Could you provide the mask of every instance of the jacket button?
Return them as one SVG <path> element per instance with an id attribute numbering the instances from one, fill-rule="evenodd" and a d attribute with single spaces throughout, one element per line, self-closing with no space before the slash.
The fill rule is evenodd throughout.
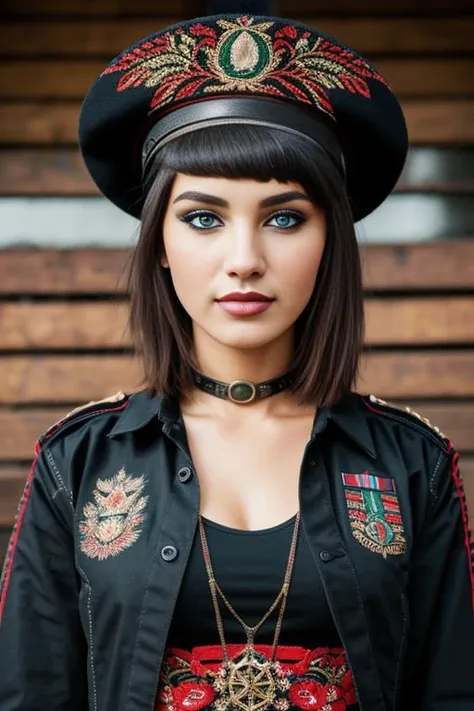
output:
<path id="1" fill-rule="evenodd" d="M 176 559 L 178 554 L 178 551 L 176 547 L 170 545 L 164 546 L 161 551 L 161 555 L 162 557 L 166 562 L 170 562 Z"/>
<path id="2" fill-rule="evenodd" d="M 326 550 L 322 550 L 319 554 L 320 559 L 324 562 L 329 562 L 333 559 L 333 555 L 330 551 Z"/>
<path id="3" fill-rule="evenodd" d="M 187 467 L 182 467 L 178 472 L 178 478 L 180 482 L 185 483 L 189 481 L 192 477 L 193 474 L 191 469 L 190 468 L 186 466 Z"/>

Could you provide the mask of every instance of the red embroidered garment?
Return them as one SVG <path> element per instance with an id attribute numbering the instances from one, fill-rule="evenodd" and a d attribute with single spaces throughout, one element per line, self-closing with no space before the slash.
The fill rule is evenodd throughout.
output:
<path id="1" fill-rule="evenodd" d="M 239 711 L 263 711 L 267 710 L 286 711 L 310 710 L 319 711 L 344 711 L 358 702 L 344 649 L 323 647 L 310 650 L 295 646 L 278 646 L 275 663 L 268 665 L 272 650 L 271 645 L 255 645 L 255 655 L 249 657 L 243 644 L 227 646 L 228 656 L 233 661 L 232 670 L 225 666 L 220 645 L 196 647 L 190 652 L 176 648 L 168 648 L 162 667 L 156 711 Z"/>

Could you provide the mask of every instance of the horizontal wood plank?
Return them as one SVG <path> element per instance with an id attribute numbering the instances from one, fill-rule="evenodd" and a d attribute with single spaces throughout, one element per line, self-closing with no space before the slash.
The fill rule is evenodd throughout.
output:
<path id="1" fill-rule="evenodd" d="M 417 14 L 429 15 L 440 11 L 451 12 L 462 10 L 472 10 L 472 0 L 385 0 L 381 2 L 377 0 L 332 0 L 329 5 L 326 0 L 278 0 L 277 5 L 278 14 L 291 17 L 305 17 L 310 16 L 316 12 L 323 12 L 332 15 L 346 12 L 351 15 L 361 14 L 386 14 L 391 15 L 399 13 L 413 12 Z M 15 0 L 7 0 L 12 3 Z M 27 0 L 32 3 L 35 0 Z"/>
<path id="2" fill-rule="evenodd" d="M 28 460 L 34 456 L 34 445 L 40 435 L 57 422 L 65 417 L 76 405 L 68 405 L 68 407 L 44 408 L 37 407 L 16 409 L 6 408 L 0 408 L 0 425 L 2 433 L 0 440 L 0 462 Z M 452 440 L 459 452 L 474 453 L 474 401 L 460 402 L 440 402 L 414 401 L 408 400 L 399 404 L 401 406 L 407 405 L 422 416 L 428 419 Z M 0 467 L 0 481 L 2 477 L 2 471 Z"/>
<path id="3" fill-rule="evenodd" d="M 395 246 L 387 245 L 376 245 L 361 247 L 361 254 L 364 285 L 365 289 L 382 291 L 389 290 L 404 291 L 408 290 L 469 289 L 474 287 L 474 240 L 454 241 Z"/>
<path id="4" fill-rule="evenodd" d="M 90 177 L 80 154 L 79 150 L 64 148 L 60 150 L 48 149 L 15 149 L 11 148 L 0 150 L 0 195 L 98 195 L 99 191 Z"/>
<path id="5" fill-rule="evenodd" d="M 2 427 L 2 438 L 0 438 L 0 460 L 11 460 L 16 461 L 33 459 L 35 444 L 40 435 L 70 412 L 73 406 L 66 408 L 46 408 L 42 409 L 32 408 L 16 410 L 0 409 L 0 423 Z M 4 473 L 0 466 L 0 482 Z"/>
<path id="6" fill-rule="evenodd" d="M 104 61 L 108 61 L 127 47 L 144 37 L 179 21 L 177 16 L 166 18 L 133 19 L 84 21 L 76 20 L 65 21 L 61 20 L 31 20 L 25 23 L 24 18 L 5 22 L 0 27 L 0 52 L 6 57 L 34 57 L 38 55 L 51 57 L 86 56 L 104 57 Z"/>
<path id="7" fill-rule="evenodd" d="M 0 144 L 9 144 L 27 145 L 52 144 L 56 145 L 67 144 L 77 144 L 78 121 L 80 108 L 80 103 L 76 102 L 71 103 L 57 102 L 43 104 L 31 101 L 31 102 L 0 103 Z"/>
<path id="8" fill-rule="evenodd" d="M 432 298 L 413 298 L 403 297 L 387 299 L 368 299 L 365 304 L 366 322 L 366 342 L 371 345 L 441 345 L 474 343 L 474 297 Z M 1 305 L 0 307 L 0 325 L 1 323 Z"/>
<path id="9" fill-rule="evenodd" d="M 21 293 L 42 294 L 78 294 L 82 293 L 97 294 L 110 294 L 123 293 L 125 286 L 125 271 L 131 252 L 123 249 L 90 249 L 59 250 L 51 249 L 38 250 L 32 249 L 19 249 L 5 250 L 0 253 L 0 294 L 17 294 Z"/>
<path id="10" fill-rule="evenodd" d="M 6 553 L 8 542 L 11 532 L 9 523 L 8 528 L 0 528 L 0 567 L 4 567 L 2 562 Z"/>
<path id="11" fill-rule="evenodd" d="M 29 403 L 58 403 L 85 402 L 104 398 L 115 392 L 121 391 L 128 392 L 137 390 L 140 386 L 141 376 L 139 364 L 134 356 L 122 355 L 69 356 L 6 356 L 0 359 L 0 404 Z"/>
<path id="12" fill-rule="evenodd" d="M 98 16 L 102 15 L 109 16 L 131 16 L 136 15 L 167 16 L 171 14 L 168 2 L 157 2 L 155 0 L 98 0 L 3 0 L 2 15 L 7 16 L 23 16 L 27 15 L 40 16 Z M 173 0 L 172 7 L 173 14 L 177 14 L 183 17 L 191 17 L 202 9 L 202 0 Z M 463 0 L 454 0 L 455 3 Z"/>
<path id="13" fill-rule="evenodd" d="M 58 61 L 51 59 L 5 61 L 0 76 L 0 98 L 29 100 L 36 99 L 82 99 L 92 84 L 104 69 L 104 61 L 91 59 Z M 377 68 L 387 79 L 395 92 L 402 98 L 413 97 L 438 97 L 457 96 L 462 99 L 474 95 L 472 77 L 474 73 L 474 58 L 448 58 L 412 58 L 380 59 L 376 64 Z"/>
<path id="14" fill-rule="evenodd" d="M 383 0 L 334 0 L 329 4 L 324 0 L 280 0 L 276 5 L 275 14 L 291 17 L 305 17 L 320 13 L 331 15 L 347 12 L 352 15 L 363 14 L 373 14 L 377 15 L 414 12 L 428 16 L 440 11 L 455 11 L 472 10 L 471 0 Z M 7 16 L 77 16 L 122 16 L 126 17 L 141 16 L 160 16 L 169 14 L 169 4 L 151 0 L 3 0 L 2 15 Z M 172 4 L 173 13 L 188 17 L 205 14 L 202 0 L 174 0 Z"/>
<path id="15" fill-rule="evenodd" d="M 402 399 L 417 398 L 469 397 L 474 394 L 474 351 L 441 351 L 435 350 L 418 352 L 406 350 L 402 352 L 379 352 L 363 355 L 357 387 L 360 391 L 380 393 L 382 398 L 398 398 Z"/>
<path id="16" fill-rule="evenodd" d="M 28 473 L 27 467 L 23 468 L 15 468 L 8 471 L 9 476 L 0 477 L 0 529 L 12 529 L 20 499 Z M 0 562 L 5 551 L 0 550 Z"/>
<path id="17" fill-rule="evenodd" d="M 429 54 L 473 52 L 472 29 L 474 17 L 452 17 L 434 18 L 406 16 L 402 17 L 379 18 L 371 16 L 367 12 L 368 16 L 359 18 L 353 17 L 344 18 L 336 17 L 327 18 L 321 17 L 305 17 L 305 22 L 334 37 L 339 41 L 367 56 L 383 54 Z"/>
<path id="18" fill-rule="evenodd" d="M 65 60 L 61 61 L 36 59 L 21 61 L 3 61 L 3 70 L 0 76 L 0 98 L 14 99 L 18 98 L 31 100 L 44 99 L 70 98 L 82 99 L 89 88 L 106 66 L 103 60 Z"/>
<path id="19" fill-rule="evenodd" d="M 459 144 L 463 145 L 474 144 L 474 101 L 453 99 L 442 101 L 420 101 L 410 100 L 402 102 L 408 129 L 409 138 L 411 145 L 421 144 L 425 145 L 436 144 Z"/>
<path id="20" fill-rule="evenodd" d="M 10 148 L 0 149 L 0 195 L 95 195 L 99 193 L 88 172 L 78 149 L 70 147 L 52 148 Z M 411 148 L 404 170 L 394 192 L 450 192 L 460 194 L 474 194 L 474 150 L 470 148 Z"/>
<path id="21" fill-rule="evenodd" d="M 474 95 L 474 87 L 472 79 L 474 70 L 474 60 L 470 58 L 462 58 L 432 59 L 426 58 L 414 59 L 401 58 L 397 59 L 381 59 L 376 62 L 376 68 L 388 81 L 394 92 L 400 97 L 417 97 L 458 96 L 463 98 Z"/>
<path id="22" fill-rule="evenodd" d="M 124 294 L 126 269 L 131 253 L 128 249 L 108 249 L 99 248 L 66 250 L 44 249 L 17 249 L 5 250 L 0 253 L 0 294 L 86 294 Z M 394 246 L 386 245 L 361 246 L 364 286 L 369 291 L 441 290 L 474 289 L 474 240 Z"/>
<path id="23" fill-rule="evenodd" d="M 7 405 L 15 404 L 66 403 L 100 399 L 120 390 L 127 392 L 139 389 L 141 380 L 141 370 L 137 359 L 131 355 L 31 356 L 5 356 L 0 359 L 0 404 Z M 374 392 L 383 398 L 425 398 L 474 397 L 474 350 L 458 351 L 444 351 L 436 350 L 419 352 L 407 350 L 403 352 L 376 352 L 365 355 L 362 360 L 358 389 L 367 392 Z"/>
<path id="24" fill-rule="evenodd" d="M 410 407 L 413 411 L 428 419 L 432 425 L 437 427 L 452 441 L 459 452 L 469 452 L 474 453 L 474 402 L 470 401 L 452 402 L 445 402 L 413 401 L 408 399 L 399 404 Z"/>
<path id="25" fill-rule="evenodd" d="M 86 350 L 131 348 L 131 340 L 127 328 L 128 307 L 126 303 L 116 302 L 83 302 L 39 303 L 23 301 L 19 303 L 0 303 L 0 351 L 19 350 L 77 349 Z M 365 301 L 366 322 L 366 341 L 368 345 L 401 346 L 474 344 L 474 297 L 402 298 L 370 298 Z"/>
<path id="26" fill-rule="evenodd" d="M 80 102 L 73 102 L 56 101 L 49 103 L 36 103 L 27 101 L 0 103 L 0 144 L 35 145 L 77 145 L 77 130 Z M 405 113 L 411 145 L 474 144 L 474 100 L 453 99 L 438 101 L 425 101 L 407 100 L 403 102 L 403 108 Z"/>
<path id="27" fill-rule="evenodd" d="M 125 304 L 113 302 L 59 303 L 0 303 L 0 350 L 10 350 L 23 349 L 28 350 L 56 348 L 77 349 L 113 349 L 130 347 L 130 337 L 127 331 L 127 321 L 128 311 Z"/>
<path id="28" fill-rule="evenodd" d="M 10 20 L 0 25 L 0 42 L 1 54 L 7 57 L 60 56 L 103 56 L 107 61 L 128 46 L 147 36 L 179 21 L 178 16 L 164 18 L 143 18 L 105 19 L 92 22 L 85 20 L 32 20 L 26 23 L 24 19 Z M 472 40 L 474 33 L 474 17 L 416 17 L 408 16 L 396 18 L 370 17 L 355 18 L 312 16 L 304 19 L 306 23 L 334 37 L 339 41 L 366 55 L 395 54 L 442 54 L 469 52 L 474 51 Z"/>
<path id="29" fill-rule="evenodd" d="M 461 148 L 451 147 L 438 148 L 425 146 L 426 147 L 410 148 L 404 168 L 395 189 L 396 192 L 434 192 L 474 193 L 474 149 L 466 147 Z"/>

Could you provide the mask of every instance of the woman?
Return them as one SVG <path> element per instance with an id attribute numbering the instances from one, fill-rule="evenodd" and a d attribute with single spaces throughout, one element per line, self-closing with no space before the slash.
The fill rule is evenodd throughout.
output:
<path id="1" fill-rule="evenodd" d="M 370 213 L 393 189 L 405 161 L 407 138 L 401 107 L 383 79 L 363 58 L 313 29 L 281 19 L 230 15 L 183 22 L 136 44 L 113 61 L 90 90 L 81 113 L 80 144 L 90 173 L 106 197 L 141 220 L 140 236 L 130 268 L 131 330 L 144 367 L 145 389 L 80 408 L 40 437 L 4 568 L 0 608 L 1 710 L 252 711 L 308 709 L 378 711 L 415 708 L 427 711 L 473 711 L 473 570 L 461 478 L 453 445 L 420 417 L 352 392 L 362 340 L 362 292 L 354 222 Z"/>

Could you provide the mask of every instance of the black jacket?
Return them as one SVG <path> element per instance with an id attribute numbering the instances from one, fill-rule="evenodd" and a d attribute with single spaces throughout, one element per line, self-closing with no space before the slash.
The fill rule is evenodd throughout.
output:
<path id="1" fill-rule="evenodd" d="M 9 711 L 153 711 L 160 668 L 174 606 L 197 525 L 199 490 L 177 404 L 141 393 L 84 407 L 50 429 L 37 443 L 35 460 L 20 506 L 3 573 L 0 608 L 0 710 Z M 319 410 L 302 462 L 300 484 L 302 531 L 307 537 L 338 630 L 346 650 L 362 711 L 474 711 L 474 661 L 473 570 L 468 529 L 468 515 L 454 448 L 445 438 L 415 416 L 374 399 L 353 394 L 335 408 Z"/>

